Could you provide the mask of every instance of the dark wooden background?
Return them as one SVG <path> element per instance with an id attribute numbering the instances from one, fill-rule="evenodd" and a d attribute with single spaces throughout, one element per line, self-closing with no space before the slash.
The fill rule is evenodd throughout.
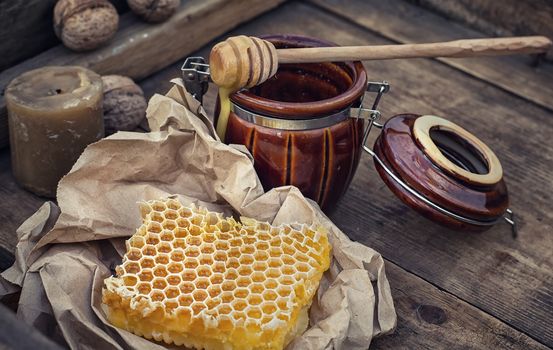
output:
<path id="1" fill-rule="evenodd" d="M 499 224 L 488 232 L 478 235 L 448 231 L 425 220 L 399 202 L 379 179 L 369 158 L 363 158 L 353 183 L 331 218 L 350 237 L 377 250 L 384 256 L 398 317 L 398 328 L 393 335 L 375 339 L 373 348 L 540 349 L 553 348 L 553 214 L 550 208 L 553 201 L 553 64 L 547 61 L 535 67 L 530 56 L 469 59 L 426 59 L 367 62 L 365 66 L 371 79 L 389 81 L 393 90 L 384 98 L 380 108 L 386 118 L 401 112 L 433 113 L 442 116 L 462 125 L 490 145 L 502 162 L 513 208 L 519 218 L 519 238 L 513 241 L 507 224 Z M 468 1 L 447 2 L 428 0 L 320 0 L 275 2 L 248 12 L 250 16 L 264 14 L 232 30 L 248 18 L 245 14 L 238 20 L 221 25 L 215 9 L 224 2 L 192 0 L 194 6 L 202 6 L 203 16 L 183 15 L 179 30 L 189 30 L 174 45 L 179 47 L 167 57 L 159 57 L 152 42 L 129 45 L 128 40 L 154 30 L 157 40 L 172 27 L 148 27 L 126 12 L 122 18 L 122 31 L 110 46 L 93 53 L 77 56 L 56 45 L 38 54 L 28 52 L 25 57 L 33 56 L 0 73 L 0 87 L 18 72 L 49 62 L 63 64 L 75 62 L 91 66 L 103 73 L 119 71 L 137 78 L 147 95 L 168 90 L 169 79 L 178 76 L 183 57 L 189 54 L 207 55 L 211 46 L 226 36 L 239 34 L 298 33 L 324 38 L 345 45 L 407 43 L 514 34 L 552 34 L 553 1 L 544 0 Z M 3 149 L 0 155 L 0 270 L 12 263 L 16 228 L 44 201 L 18 188 L 11 177 L 8 150 Z M 244 1 L 225 1 L 228 10 L 235 6 L 243 13 L 253 6 Z M 212 86 L 205 100 L 206 109 L 212 112 L 215 94 Z M 124 56 L 132 66 L 116 66 Z M 197 29 L 203 25 L 216 34 Z M 124 48 L 112 55 L 113 47 Z M 152 51 L 143 50 L 151 45 Z"/>
<path id="2" fill-rule="evenodd" d="M 6 69 L 46 50 L 60 43 L 53 31 L 53 22 L 52 13 L 57 0 L 0 0 L 0 41 L 2 49 L 2 55 L 0 55 L 0 71 Z M 125 0 L 113 0 L 112 2 L 115 6 L 120 14 L 124 13 L 128 11 L 128 7 Z"/>
<path id="3" fill-rule="evenodd" d="M 410 0 L 414 3 L 444 16 L 455 20 L 493 36 L 506 36 L 538 34 L 553 37 L 553 0 L 504 0 L 500 1 L 480 0 L 458 0 L 454 1 L 432 0 Z M 553 48 L 548 53 L 548 59 L 553 58 Z"/>

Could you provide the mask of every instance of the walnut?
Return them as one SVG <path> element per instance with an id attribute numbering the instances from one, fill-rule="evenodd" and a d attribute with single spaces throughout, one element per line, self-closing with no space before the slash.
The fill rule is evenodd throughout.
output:
<path id="1" fill-rule="evenodd" d="M 180 0 L 127 0 L 128 5 L 133 12 L 148 22 L 162 22 L 172 16 L 176 11 L 180 4 Z"/>
<path id="2" fill-rule="evenodd" d="M 76 51 L 83 51 L 95 49 L 112 38 L 117 30 L 118 26 L 119 17 L 115 8 L 108 0 L 59 0 L 54 9 L 54 29 L 56 34 L 62 41 L 65 46 Z"/>
<path id="3" fill-rule="evenodd" d="M 113 75 L 102 76 L 104 91 L 104 100 L 103 104 L 104 122 L 106 136 L 117 131 L 131 131 L 136 129 L 145 116 L 147 104 L 142 89 L 131 79 L 125 76 Z"/>

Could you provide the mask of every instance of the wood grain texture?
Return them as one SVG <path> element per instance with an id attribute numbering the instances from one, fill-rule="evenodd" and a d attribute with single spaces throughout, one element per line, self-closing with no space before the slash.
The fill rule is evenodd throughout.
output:
<path id="1" fill-rule="evenodd" d="M 6 0 L 0 2 L 0 41 L 2 44 L 2 54 L 0 57 L 0 71 L 20 62 L 58 44 L 59 42 L 54 33 L 52 19 L 54 6 L 57 0 Z M 120 13 L 126 12 L 128 8 L 125 0 L 112 0 L 111 2 L 115 5 Z"/>
<path id="2" fill-rule="evenodd" d="M 390 283 L 395 306 L 398 317 L 397 328 L 393 334 L 374 339 L 371 345 L 371 349 L 518 349 L 548 349 L 544 345 L 539 343 L 478 309 L 448 293 L 439 289 L 427 282 L 392 263 L 386 262 L 386 273 Z"/>
<path id="3" fill-rule="evenodd" d="M 0 1 L 0 23 L 2 23 L 0 31 L 0 42 L 2 42 L 2 54 L 0 57 L 0 71 L 1 71 L 22 60 L 37 54 L 55 45 L 59 42 L 54 33 L 52 20 L 53 10 L 56 0 L 10 0 L 10 1 Z"/>
<path id="4" fill-rule="evenodd" d="M 131 13 L 121 16 L 120 29 L 108 45 L 91 52 L 83 53 L 72 52 L 60 45 L 0 73 L 0 89 L 2 92 L 10 81 L 23 72 L 46 65 L 80 65 L 91 69 L 100 74 L 121 74 L 139 80 L 168 65 L 182 58 L 189 53 L 199 48 L 217 36 L 222 34 L 235 26 L 272 8 L 285 0 L 184 0 L 179 11 L 163 24 L 154 25 L 143 22 Z M 0 147 L 7 145 L 7 117 L 3 94 L 0 98 Z"/>
<path id="5" fill-rule="evenodd" d="M 34 350 L 38 349 L 45 350 L 60 350 L 63 348 L 47 338 L 37 330 L 18 319 L 15 314 L 4 306 L 0 304 L 0 350 L 4 345 L 6 349 L 29 350 Z"/>
<path id="6" fill-rule="evenodd" d="M 549 346 L 553 346 L 553 333 L 550 325 L 553 321 L 553 239 L 553 214 L 549 209 L 553 194 L 553 143 L 550 139 L 553 132 L 553 113 L 463 72 L 432 60 L 366 62 L 370 80 L 388 80 L 393 88 L 383 99 L 380 109 L 386 118 L 398 113 L 411 112 L 443 116 L 467 129 L 489 145 L 502 162 L 513 208 L 518 216 L 520 235 L 517 240 L 511 239 L 509 225 L 500 224 L 484 234 L 465 234 L 446 230 L 427 221 L 405 206 L 385 187 L 368 156 L 363 157 L 351 187 L 330 218 L 352 238 L 376 249 L 392 262 L 485 311 Z M 329 14 L 316 11 L 310 6 L 293 3 L 272 12 L 227 35 L 270 33 L 299 33 L 327 39 L 345 45 L 387 44 L 391 42 L 360 26 L 354 26 Z M 168 79 L 180 74 L 174 65 L 151 77 L 143 87 L 149 94 L 157 85 L 165 91 L 169 86 Z M 428 344 L 440 344 L 438 337 L 430 339 Z M 474 347 L 493 348 L 475 341 Z M 209 95 L 204 98 L 206 106 L 211 108 Z M 551 88 L 552 81 L 546 82 L 545 90 Z M 404 332 L 421 332 L 418 327 Z M 204 49 L 198 53 L 205 56 L 209 49 Z M 378 21 L 380 25 L 387 26 L 386 21 Z M 413 39 L 421 42 L 425 37 Z"/>
<path id="7" fill-rule="evenodd" d="M 303 63 L 360 60 L 376 60 L 391 59 L 414 58 L 452 57 L 459 58 L 504 55 L 514 55 L 545 52 L 551 46 L 551 42 L 548 38 L 541 36 L 530 36 L 526 37 L 489 38 L 473 39 L 465 39 L 443 42 L 391 45 L 346 46 L 323 48 L 277 49 L 279 63 Z"/>
<path id="8" fill-rule="evenodd" d="M 231 90 L 237 90 L 242 87 L 249 88 L 260 84 L 275 74 L 278 68 L 278 60 L 276 56 L 276 49 L 271 42 L 254 37 L 239 36 L 231 37 L 215 45 L 209 55 L 210 73 L 212 80 L 219 86 L 226 87 Z"/>
<path id="9" fill-rule="evenodd" d="M 372 33 L 376 33 L 396 43 L 408 43 L 441 41 L 468 38 L 478 38 L 486 35 L 479 32 L 401 0 L 382 1 L 374 0 L 308 0 L 312 3 L 317 5 L 336 16 L 340 16 L 344 19 L 365 28 Z M 544 62 L 536 67 L 532 65 L 532 57 L 484 57 L 479 58 L 462 59 L 440 58 L 438 60 L 480 79 L 547 108 L 553 111 L 553 84 L 553 63 Z M 497 2 L 498 6 L 502 6 L 503 2 Z"/>
<path id="10" fill-rule="evenodd" d="M 391 285 L 398 321 L 398 325 L 394 334 L 375 339 L 371 345 L 371 349 L 394 349 L 439 348 L 462 349 L 470 348 L 493 349 L 547 349 L 547 347 L 488 314 L 427 282 L 393 263 L 386 261 L 386 273 Z M 155 93 L 153 86 L 162 87 L 162 92 L 170 87 L 169 80 L 175 77 L 178 70 L 176 66 L 166 68 L 147 79 L 142 86 L 148 96 Z M 212 85 L 204 97 L 204 104 L 209 116 L 213 116 L 213 107 L 216 102 L 216 86 Z M 257 23 L 266 23 L 263 19 L 259 19 L 244 27 L 240 27 L 236 33 L 249 29 L 253 34 L 261 25 Z M 205 55 L 209 53 L 209 48 L 204 48 L 193 55 Z M 340 221 L 335 218 L 335 222 Z"/>
<path id="11" fill-rule="evenodd" d="M 444 16 L 457 20 L 491 35 L 527 35 L 540 34 L 553 37 L 553 3 L 549 0 L 527 0 L 523 1 L 513 0 L 494 1 L 492 0 L 469 0 L 451 1 L 429 0 L 409 0 L 415 4 L 437 12 Z M 553 51 L 549 51 L 549 58 L 553 58 Z"/>
<path id="12" fill-rule="evenodd" d="M 553 130 L 552 113 L 454 69 L 431 60 L 372 62 L 366 65 L 371 80 L 389 80 L 393 89 L 382 101 L 381 110 L 386 117 L 403 112 L 433 113 L 446 117 L 466 128 L 490 145 L 499 157 L 504 167 L 514 209 L 519 216 L 520 236 L 516 242 L 510 238 L 509 227 L 501 224 L 482 235 L 471 235 L 447 231 L 424 220 L 393 197 L 378 177 L 371 160 L 365 155 L 350 189 L 331 217 L 337 225 L 353 238 L 377 250 L 393 263 L 386 266 L 399 318 L 396 334 L 376 340 L 371 348 L 544 348 L 529 338 L 551 345 L 553 270 L 553 243 L 551 239 L 553 216 L 549 209 L 553 195 L 551 167 L 553 163 L 553 143 L 549 140 Z M 228 35 L 294 32 L 324 38 L 347 45 L 386 44 L 391 42 L 362 28 L 333 17 L 307 5 L 291 3 L 259 18 Z M 148 97 L 155 92 L 164 93 L 169 87 L 169 79 L 180 75 L 179 64 L 174 64 L 144 81 L 141 85 Z M 13 212 L 26 193 L 15 186 L 5 174 L 9 169 L 1 167 L 1 185 L 14 186 L 9 192 L 13 199 L 7 199 L 5 212 Z M 216 91 L 212 86 L 204 99 L 208 113 L 212 113 Z M 27 217 L 34 211 L 24 207 L 20 216 Z M 197 53 L 205 55 L 210 51 L 208 46 Z"/>
<path id="13" fill-rule="evenodd" d="M 22 189 L 16 184 L 11 172 L 11 168 L 9 150 L 5 149 L 0 151 L 0 222 L 3 222 L 0 226 L 0 272 L 12 265 L 13 261 L 13 255 L 17 241 L 16 231 L 19 226 L 42 205 L 45 200 Z"/>

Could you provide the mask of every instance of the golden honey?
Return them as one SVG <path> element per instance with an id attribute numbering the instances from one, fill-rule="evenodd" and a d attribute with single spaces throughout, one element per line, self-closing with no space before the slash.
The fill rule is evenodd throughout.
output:
<path id="1" fill-rule="evenodd" d="M 184 206 L 176 199 L 149 201 L 141 205 L 143 223 L 134 235 L 126 242 L 127 250 L 121 265 L 116 268 L 116 276 L 106 278 L 103 293 L 103 301 L 110 323 L 149 339 L 206 350 L 231 349 L 257 350 L 266 349 L 282 349 L 296 336 L 302 333 L 308 325 L 307 312 L 324 271 L 328 269 L 330 261 L 330 247 L 325 231 L 318 227 L 296 224 L 275 226 L 248 218 L 241 218 L 242 222 L 193 206 Z"/>
<path id="2" fill-rule="evenodd" d="M 220 108 L 219 115 L 217 121 L 216 130 L 218 135 L 222 142 L 224 142 L 227 128 L 230 111 L 231 103 L 229 98 L 230 94 L 235 90 L 230 88 L 224 87 L 219 87 L 219 96 Z"/>

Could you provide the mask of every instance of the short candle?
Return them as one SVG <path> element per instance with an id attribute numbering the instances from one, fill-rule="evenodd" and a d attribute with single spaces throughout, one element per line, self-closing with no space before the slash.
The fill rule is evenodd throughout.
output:
<path id="1" fill-rule="evenodd" d="M 12 81 L 7 88 L 5 95 L 8 112 L 10 140 L 13 173 L 16 180 L 21 186 L 41 196 L 55 197 L 58 182 L 71 168 L 86 146 L 102 138 L 104 134 L 102 103 L 103 94 L 101 76 L 83 67 L 67 66 L 65 67 L 46 67 L 26 72 Z"/>

